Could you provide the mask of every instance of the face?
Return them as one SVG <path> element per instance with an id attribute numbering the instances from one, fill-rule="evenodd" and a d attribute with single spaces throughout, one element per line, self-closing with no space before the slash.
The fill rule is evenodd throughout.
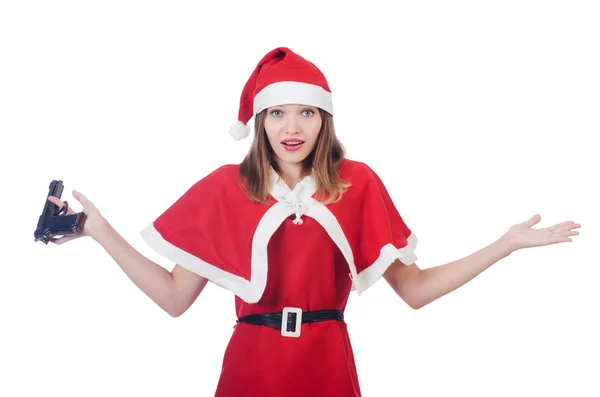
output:
<path id="1" fill-rule="evenodd" d="M 318 108 L 310 106 L 291 104 L 272 107 L 268 108 L 265 119 L 265 128 L 267 136 L 276 156 L 275 159 L 282 168 L 286 168 L 286 164 L 301 164 L 304 159 L 309 155 L 315 146 L 322 124 L 322 120 Z"/>

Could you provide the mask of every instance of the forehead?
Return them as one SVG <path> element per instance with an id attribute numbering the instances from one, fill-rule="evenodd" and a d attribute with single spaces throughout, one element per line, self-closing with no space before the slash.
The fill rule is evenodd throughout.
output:
<path id="1" fill-rule="evenodd" d="M 317 107 L 316 106 L 301 104 L 284 104 L 282 105 L 272 106 L 267 109 L 272 109 L 293 110 L 299 110 L 308 108 L 313 109 L 317 109 Z"/>

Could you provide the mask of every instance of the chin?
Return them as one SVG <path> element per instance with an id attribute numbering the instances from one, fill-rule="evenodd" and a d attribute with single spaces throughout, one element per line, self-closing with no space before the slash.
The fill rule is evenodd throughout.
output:
<path id="1" fill-rule="evenodd" d="M 300 155 L 292 156 L 288 155 L 284 155 L 279 157 L 281 158 L 281 159 L 289 163 L 294 164 L 300 164 L 304 162 L 304 160 L 309 156 L 298 156 Z"/>
<path id="2" fill-rule="evenodd" d="M 279 158 L 285 162 L 292 164 L 300 164 L 304 162 L 304 161 L 308 156 L 308 154 L 300 153 L 289 153 L 285 152 L 287 153 L 276 153 Z"/>

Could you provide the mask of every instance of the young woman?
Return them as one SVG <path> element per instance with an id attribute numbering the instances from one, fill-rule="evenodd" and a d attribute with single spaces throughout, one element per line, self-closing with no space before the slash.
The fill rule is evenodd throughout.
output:
<path id="1" fill-rule="evenodd" d="M 197 182 L 142 232 L 145 241 L 159 253 L 176 264 L 171 272 L 142 256 L 117 233 L 90 200 L 78 192 L 72 191 L 87 217 L 82 235 L 91 236 L 103 246 L 135 284 L 174 318 L 187 310 L 209 281 L 234 293 L 237 322 L 225 354 L 216 396 L 304 396 L 361 396 L 352 350 L 343 314 L 351 289 L 361 293 L 382 277 L 410 307 L 417 309 L 456 289 L 502 258 L 519 249 L 570 241 L 580 224 L 566 222 L 542 229 L 530 229 L 541 219 L 537 215 L 525 222 L 513 226 L 497 241 L 467 257 L 445 265 L 422 270 L 416 265 L 416 236 L 405 223 L 378 175 L 364 163 L 347 159 L 334 130 L 331 93 L 326 79 L 315 65 L 286 48 L 276 48 L 262 58 L 243 89 L 237 123 L 229 130 L 234 138 L 241 139 L 249 135 L 248 121 L 254 116 L 255 134 L 249 152 L 241 164 L 223 165 Z M 77 237 L 64 237 L 53 242 L 60 244 Z M 62 207 L 59 198 L 50 196 L 50 201 Z"/>

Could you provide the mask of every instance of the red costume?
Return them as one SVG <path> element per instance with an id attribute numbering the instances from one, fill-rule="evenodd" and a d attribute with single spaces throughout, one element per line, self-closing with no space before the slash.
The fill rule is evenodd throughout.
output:
<path id="1" fill-rule="evenodd" d="M 276 313 L 292 307 L 299 314 L 319 310 L 344 310 L 351 290 L 356 290 L 359 295 L 379 279 L 390 264 L 397 259 L 409 266 L 417 260 L 413 252 L 418 241 L 403 220 L 379 177 L 366 164 L 346 159 L 339 166 L 340 177 L 351 184 L 339 202 L 325 205 L 315 200 L 316 185 L 312 176 L 305 177 L 292 191 L 273 171 L 269 205 L 250 202 L 238 181 L 239 165 L 223 165 L 196 183 L 180 198 L 142 232 L 145 241 L 160 254 L 235 294 L 237 318 L 253 314 Z M 355 397 L 361 395 L 351 346 L 345 322 L 336 319 L 311 323 L 296 323 L 298 334 L 243 322 L 237 324 L 225 353 L 220 380 L 215 395 L 219 397 L 273 396 L 300 397 Z"/>

